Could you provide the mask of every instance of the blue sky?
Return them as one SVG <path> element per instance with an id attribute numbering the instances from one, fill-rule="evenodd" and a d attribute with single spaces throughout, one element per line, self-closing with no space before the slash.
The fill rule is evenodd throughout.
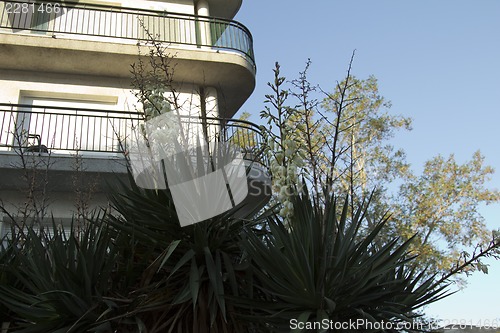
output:
<path id="1" fill-rule="evenodd" d="M 380 94 L 392 102 L 391 113 L 413 117 L 413 131 L 398 134 L 394 141 L 395 145 L 405 150 L 414 170 L 419 171 L 426 160 L 438 154 L 447 155 L 454 153 L 459 162 L 466 162 L 478 148 L 486 157 L 486 163 L 498 170 L 489 184 L 491 188 L 500 188 L 500 0 L 463 1 L 459 0 L 445 0 L 435 1 L 423 0 L 403 1 L 361 0 L 339 1 L 335 0 L 281 1 L 245 0 L 236 18 L 250 29 L 253 34 L 258 71 L 256 90 L 241 110 L 257 115 L 263 107 L 264 94 L 268 93 L 266 83 L 272 80 L 274 62 L 279 61 L 286 76 L 293 79 L 311 57 L 310 80 L 321 85 L 324 90 L 332 91 L 336 80 L 343 79 L 352 51 L 357 49 L 352 73 L 361 79 L 373 74 L 379 79 Z M 500 318 L 500 261 L 490 261 L 490 275 L 477 274 L 472 276 L 466 289 L 428 308 L 427 314 L 449 320 L 485 321 Z M 500 228 L 500 205 L 493 205 L 481 210 L 491 228 Z"/>

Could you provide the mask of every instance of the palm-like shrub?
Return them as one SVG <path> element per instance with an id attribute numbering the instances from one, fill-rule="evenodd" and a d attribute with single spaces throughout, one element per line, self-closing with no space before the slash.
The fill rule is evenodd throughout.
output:
<path id="1" fill-rule="evenodd" d="M 5 240 L 0 253 L 0 303 L 3 307 L 2 312 L 3 322 L 10 322 L 10 328 L 16 332 L 108 332 L 112 330 L 110 318 L 120 312 L 120 304 L 110 296 L 110 290 L 118 291 L 118 285 L 114 285 L 117 281 L 113 275 L 118 259 L 118 253 L 112 242 L 107 226 L 88 225 L 78 234 L 71 233 L 67 234 L 55 225 L 49 230 L 41 230 L 31 227 L 20 230 L 12 229 L 14 235 L 9 240 Z"/>
<path id="2" fill-rule="evenodd" d="M 138 332 L 244 332 L 245 328 L 234 319 L 234 304 L 224 296 L 238 294 L 241 259 L 240 239 L 244 229 L 252 227 L 255 222 L 232 219 L 234 211 L 188 227 L 180 227 L 169 190 L 144 190 L 133 183 L 129 186 L 124 186 L 111 197 L 115 213 L 90 220 L 76 237 L 76 228 L 64 232 L 55 227 L 49 232 L 38 232 L 30 228 L 0 251 L 0 308 L 3 322 L 10 322 L 10 332 Z"/>
<path id="3" fill-rule="evenodd" d="M 362 319 L 374 322 L 389 321 L 412 321 L 419 307 L 444 297 L 446 285 L 438 284 L 407 268 L 412 259 L 406 252 L 409 242 L 390 241 L 383 245 L 375 241 L 387 218 L 382 218 L 372 232 L 365 236 L 360 232 L 369 202 L 353 211 L 346 200 L 342 205 L 333 197 L 322 207 L 314 206 L 307 193 L 293 198 L 294 208 L 292 217 L 285 223 L 270 210 L 262 218 L 234 219 L 233 211 L 187 227 L 180 227 L 169 190 L 142 190 L 131 182 L 132 186 L 124 186 L 111 196 L 115 214 L 92 218 L 78 235 L 73 229 L 69 236 L 56 227 L 49 233 L 41 233 L 30 230 L 11 241 L 0 253 L 0 309 L 3 321 L 11 322 L 9 332 L 213 332 L 289 332 L 291 320 L 299 322 L 330 320 L 337 322 Z"/>
<path id="4" fill-rule="evenodd" d="M 242 318 L 261 326 L 261 331 L 290 332 L 291 321 L 295 322 L 344 322 L 362 320 L 373 322 L 411 321 L 415 319 L 415 310 L 445 296 L 446 285 L 435 285 L 432 279 L 423 279 L 423 272 L 417 273 L 407 268 L 407 263 L 415 258 L 409 257 L 406 251 L 411 240 L 401 244 L 395 239 L 379 247 L 375 241 L 388 218 L 382 218 L 368 235 L 362 237 L 360 230 L 363 224 L 368 203 L 351 212 L 347 199 L 342 205 L 333 196 L 325 207 L 314 207 L 307 193 L 294 199 L 294 213 L 286 225 L 277 215 L 268 218 L 269 235 L 262 237 L 249 232 L 242 246 L 249 258 L 253 280 L 249 280 L 248 286 L 252 292 L 246 300 L 242 300 L 241 305 L 246 311 Z M 326 325 L 316 331 L 326 331 Z"/>
<path id="5" fill-rule="evenodd" d="M 252 231 L 258 220 L 236 219 L 232 217 L 237 209 L 193 225 L 181 227 L 177 218 L 169 190 L 146 190 L 132 184 L 131 187 L 123 187 L 120 192 L 112 197 L 113 206 L 120 215 L 109 216 L 107 222 L 116 230 L 128 235 L 128 239 L 123 238 L 121 247 L 131 249 L 125 254 L 134 259 L 127 261 L 134 263 L 134 267 L 124 267 L 124 274 L 138 281 L 136 294 L 138 295 L 134 312 L 148 328 L 148 332 L 244 332 L 244 328 L 235 318 L 233 302 L 225 297 L 237 295 L 239 288 L 238 275 L 242 275 L 242 253 L 240 247 L 240 240 L 244 230 Z M 137 265 L 143 267 L 138 270 Z"/>

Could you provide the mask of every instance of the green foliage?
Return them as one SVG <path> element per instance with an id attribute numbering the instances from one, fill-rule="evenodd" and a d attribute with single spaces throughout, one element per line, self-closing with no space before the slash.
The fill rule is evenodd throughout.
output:
<path id="1" fill-rule="evenodd" d="M 119 293 L 119 286 L 115 285 L 114 268 L 118 258 L 118 254 L 111 240 L 109 229 L 105 226 L 88 226 L 80 233 L 67 235 L 54 224 L 53 229 L 46 231 L 38 231 L 31 226 L 22 231 L 13 229 L 13 236 L 2 249 L 0 260 L 1 269 L 0 292 L 0 302 L 4 307 L 4 315 L 12 319 L 11 326 L 18 332 L 109 332 L 112 328 L 109 319 L 119 313 L 120 304 L 110 297 L 109 289 Z"/>
<path id="2" fill-rule="evenodd" d="M 16 332 L 108 332 L 116 330 L 126 332 L 240 332 L 244 329 L 234 318 L 234 305 L 226 299 L 226 295 L 238 295 L 242 255 L 239 242 L 243 230 L 251 227 L 257 222 L 236 220 L 231 217 L 233 211 L 204 222 L 181 228 L 168 190 L 158 191 L 141 189 L 132 183 L 113 195 L 112 202 L 117 214 L 97 217 L 81 230 L 76 228 L 63 232 L 56 226 L 49 232 L 37 232 L 32 228 L 11 241 L 0 253 L 0 303 L 4 318 Z"/>
<path id="3" fill-rule="evenodd" d="M 294 214 L 286 226 L 278 216 L 269 217 L 267 223 L 270 233 L 263 238 L 249 232 L 243 245 L 251 262 L 253 281 L 253 297 L 242 304 L 249 310 L 244 318 L 262 325 L 262 329 L 280 332 L 289 332 L 290 320 L 297 319 L 303 322 L 327 319 L 336 322 L 346 322 L 350 320 L 365 319 L 373 322 L 390 321 L 411 321 L 415 319 L 414 311 L 445 296 L 446 283 L 435 284 L 433 277 L 424 279 L 424 274 L 409 268 L 408 264 L 415 259 L 407 254 L 411 239 L 401 244 L 395 238 L 381 246 L 376 240 L 387 222 L 387 217 L 380 219 L 373 230 L 366 235 L 359 234 L 369 206 L 369 201 L 358 208 L 351 218 L 348 213 L 349 207 L 348 199 L 341 204 L 332 196 L 324 207 L 315 207 L 306 193 L 294 200 Z"/>
<path id="4" fill-rule="evenodd" d="M 313 320 L 327 318 L 340 321 L 358 318 L 373 320 L 413 320 L 415 310 L 444 296 L 445 281 L 434 282 L 407 266 L 414 258 L 406 255 L 412 239 L 400 245 L 396 238 L 382 245 L 375 241 L 387 222 L 386 218 L 380 219 L 373 231 L 364 237 L 360 232 L 369 207 L 368 201 L 351 216 L 347 199 L 342 206 L 332 196 L 325 206 L 315 206 L 307 194 L 294 198 L 294 215 L 287 225 L 280 218 L 268 211 L 263 217 L 237 220 L 231 217 L 235 211 L 186 227 L 180 228 L 168 190 L 147 190 L 126 184 L 111 196 L 116 214 L 94 217 L 85 227 L 65 233 L 56 226 L 49 232 L 37 232 L 32 229 L 9 242 L 0 253 L 0 299 L 3 321 L 10 321 L 12 332 L 108 332 L 116 330 L 120 332 L 286 332 L 290 319 Z"/>
<path id="5" fill-rule="evenodd" d="M 138 280 L 136 263 L 144 262 L 144 270 L 140 276 L 140 283 L 137 287 L 145 297 L 141 299 L 135 310 L 141 319 L 152 332 L 242 332 L 243 327 L 234 319 L 233 304 L 226 300 L 226 295 L 237 295 L 239 287 L 237 277 L 239 273 L 242 257 L 239 242 L 243 230 L 252 228 L 256 222 L 233 219 L 234 210 L 200 223 L 180 228 L 169 190 L 143 190 L 132 183 L 131 187 L 123 187 L 118 195 L 114 195 L 112 199 L 114 208 L 120 213 L 119 217 L 109 217 L 108 222 L 113 228 L 129 235 L 124 245 L 132 251 L 126 255 L 134 258 L 134 263 L 124 274 Z"/>
<path id="6" fill-rule="evenodd" d="M 447 158 L 438 156 L 426 162 L 421 176 L 410 175 L 400 189 L 397 199 L 393 204 L 392 209 L 395 215 L 394 226 L 396 233 L 406 237 L 418 233 L 417 238 L 411 247 L 412 253 L 419 255 L 421 265 L 430 266 L 435 271 L 446 271 L 453 267 L 459 258 L 462 263 L 465 259 L 460 253 L 477 245 L 486 245 L 490 240 L 490 234 L 479 211 L 480 204 L 490 204 L 500 201 L 500 192 L 488 189 L 485 184 L 493 172 L 492 168 L 484 165 L 484 156 L 478 151 L 473 156 L 471 160 L 459 165 L 452 154 Z M 440 247 L 439 243 L 446 243 L 447 247 Z M 470 266 L 467 271 L 474 269 Z M 476 265 L 482 265 L 479 261 Z"/>
<path id="7" fill-rule="evenodd" d="M 339 125 L 337 129 L 333 128 L 326 122 L 325 126 L 330 131 L 338 131 L 338 152 L 339 160 L 337 166 L 340 184 L 343 184 L 345 190 L 352 186 L 357 194 L 369 191 L 374 188 L 381 186 L 405 173 L 408 166 L 405 160 L 405 153 L 401 149 L 397 149 L 387 141 L 395 136 L 396 131 L 403 129 L 410 130 L 412 119 L 387 112 L 391 105 L 379 92 L 378 81 L 373 75 L 363 80 L 352 76 L 339 83 L 333 94 L 328 94 L 323 100 L 321 105 L 324 116 L 338 118 Z M 343 101 L 344 105 L 339 105 L 339 101 Z"/>

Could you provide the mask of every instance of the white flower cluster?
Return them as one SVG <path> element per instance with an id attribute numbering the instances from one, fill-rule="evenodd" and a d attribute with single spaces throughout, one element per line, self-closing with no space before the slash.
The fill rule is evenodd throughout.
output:
<path id="1" fill-rule="evenodd" d="M 269 136 L 266 152 L 269 158 L 273 184 L 273 190 L 276 194 L 277 198 L 281 203 L 282 207 L 280 211 L 280 215 L 287 220 L 293 215 L 293 204 L 291 200 L 295 192 L 299 189 L 298 182 L 298 173 L 300 169 L 304 164 L 304 156 L 301 145 L 295 140 L 291 138 L 277 138 Z M 286 128 L 282 133 L 292 134 L 294 130 Z"/>
<path id="2" fill-rule="evenodd" d="M 175 116 L 176 115 L 168 116 L 161 115 L 147 122 L 147 131 L 149 134 L 149 142 L 154 151 L 152 152 L 157 156 L 169 156 L 174 155 L 177 151 L 175 143 L 179 141 L 180 135 L 180 126 Z"/>
<path id="3" fill-rule="evenodd" d="M 166 97 L 166 92 L 162 89 L 153 89 L 150 93 L 147 98 L 142 104 L 146 122 L 142 129 L 143 135 L 148 141 L 149 146 L 154 150 L 152 154 L 163 156 L 167 156 L 175 153 L 175 148 L 174 141 L 179 140 L 180 132 L 180 125 L 174 114 L 169 114 L 172 110 L 171 105 Z"/>

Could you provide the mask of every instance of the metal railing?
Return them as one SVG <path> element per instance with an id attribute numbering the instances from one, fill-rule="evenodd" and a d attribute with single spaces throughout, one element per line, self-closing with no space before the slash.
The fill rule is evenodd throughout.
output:
<path id="1" fill-rule="evenodd" d="M 39 151 L 48 150 L 57 152 L 72 151 L 80 151 L 118 153 L 123 152 L 123 143 L 132 133 L 133 129 L 138 126 L 142 118 L 140 114 L 133 112 L 62 107 L 50 106 L 42 106 L 22 104 L 10 104 L 0 103 L 0 147 L 14 149 L 26 149 L 30 151 Z"/>
<path id="2" fill-rule="evenodd" d="M 204 132 L 204 136 L 211 142 L 215 141 L 229 143 L 231 146 L 240 148 L 244 159 L 258 162 L 268 167 L 268 161 L 266 157 L 263 153 L 263 137 L 259 127 L 254 123 L 244 120 L 229 118 L 181 116 L 181 122 L 198 125 Z"/>
<path id="3" fill-rule="evenodd" d="M 209 47 L 214 49 L 235 51 L 244 55 L 255 67 L 252 37 L 248 29 L 239 22 L 218 18 L 172 13 L 164 11 L 147 10 L 103 5 L 65 2 L 61 4 L 57 2 L 44 2 L 10 1 L 0 0 L 0 28 L 12 29 L 12 32 L 28 31 L 32 33 L 65 34 L 78 36 L 83 39 L 87 36 L 94 38 L 114 38 L 137 41 L 146 41 L 150 40 L 148 33 L 158 42 L 199 47 Z"/>
<path id="4" fill-rule="evenodd" d="M 140 129 L 140 125 L 144 120 L 143 114 L 136 112 L 46 106 L 0 103 L 0 151 L 22 149 L 29 152 L 77 152 L 124 153 L 128 146 L 128 140 L 134 139 L 133 132 Z M 261 152 L 263 138 L 259 129 L 255 124 L 243 120 L 207 117 L 180 116 L 182 123 L 198 126 L 210 141 L 217 141 L 228 142 L 241 149 L 246 159 L 257 161 L 267 166 L 266 160 Z"/>

